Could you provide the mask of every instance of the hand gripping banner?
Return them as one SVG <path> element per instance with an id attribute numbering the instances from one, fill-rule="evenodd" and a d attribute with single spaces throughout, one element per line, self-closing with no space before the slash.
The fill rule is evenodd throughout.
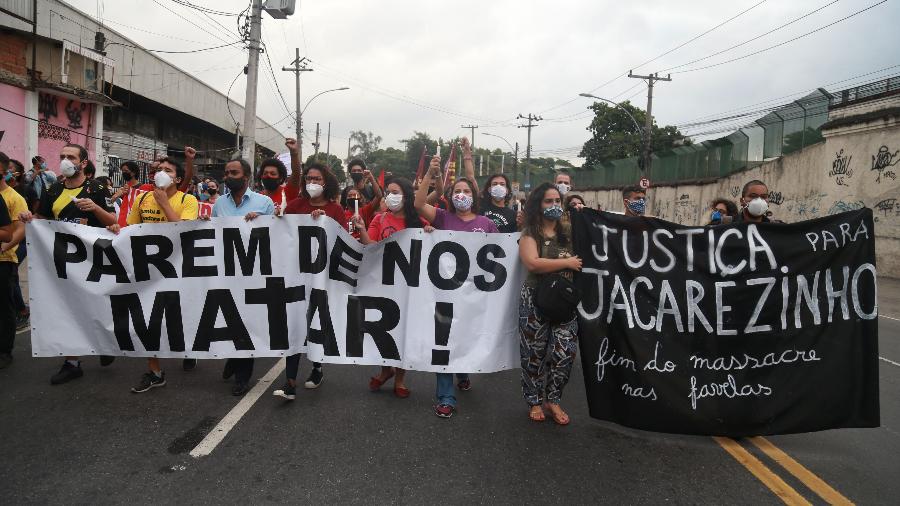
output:
<path id="1" fill-rule="evenodd" d="M 585 293 L 579 312 L 581 354 L 591 416 L 641 429 L 674 433 L 740 436 L 804 432 L 843 427 L 875 427 L 879 425 L 877 295 L 872 210 L 865 209 L 794 224 L 738 224 L 708 227 L 685 227 L 651 218 L 637 218 L 586 210 L 573 215 L 575 250 L 585 263 L 577 282 Z"/>
<path id="2" fill-rule="evenodd" d="M 485 234 L 409 229 L 371 246 L 362 246 L 332 219 L 305 216 L 265 217 L 247 223 L 241 218 L 128 226 L 117 236 L 103 229 L 38 219 L 27 227 L 32 305 L 43 315 L 33 320 L 32 347 L 35 356 L 113 355 L 204 358 L 283 356 L 305 351 L 311 360 L 330 363 L 387 365 L 422 371 L 449 372 L 490 372 L 518 367 L 517 305 L 522 276 L 517 247 L 518 234 Z"/>

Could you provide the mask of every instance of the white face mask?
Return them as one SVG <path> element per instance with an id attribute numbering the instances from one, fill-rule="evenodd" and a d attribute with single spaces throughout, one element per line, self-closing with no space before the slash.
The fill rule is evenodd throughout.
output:
<path id="1" fill-rule="evenodd" d="M 453 205 L 456 210 L 464 212 L 468 211 L 472 208 L 473 201 L 472 197 L 464 193 L 457 193 L 452 196 Z"/>
<path id="2" fill-rule="evenodd" d="M 746 207 L 748 211 L 752 216 L 757 217 L 764 215 L 768 210 L 768 203 L 761 198 L 757 197 L 749 202 Z"/>
<path id="3" fill-rule="evenodd" d="M 313 183 L 306 184 L 306 190 L 308 194 L 309 194 L 311 198 L 316 198 L 323 194 L 324 188 L 322 185 L 317 184 Z"/>
<path id="4" fill-rule="evenodd" d="M 571 189 L 570 186 L 564 183 L 560 183 L 556 185 L 558 190 L 563 198 L 569 190 Z"/>
<path id="5" fill-rule="evenodd" d="M 61 174 L 66 177 L 71 177 L 77 172 L 77 168 L 75 164 L 71 161 L 67 159 L 63 159 L 60 163 L 59 169 Z"/>
<path id="6" fill-rule="evenodd" d="M 505 198 L 507 194 L 507 190 L 505 186 L 501 185 L 495 185 L 490 188 L 490 192 L 491 196 L 495 199 L 500 200 Z"/>
<path id="7" fill-rule="evenodd" d="M 403 204 L 403 194 L 394 194 L 392 193 L 385 196 L 385 201 L 387 206 L 390 211 L 395 212 L 401 209 Z"/>
<path id="8" fill-rule="evenodd" d="M 154 183 L 157 188 L 164 189 L 171 185 L 173 181 L 170 175 L 163 171 L 164 170 L 160 170 L 155 173 L 154 178 Z"/>

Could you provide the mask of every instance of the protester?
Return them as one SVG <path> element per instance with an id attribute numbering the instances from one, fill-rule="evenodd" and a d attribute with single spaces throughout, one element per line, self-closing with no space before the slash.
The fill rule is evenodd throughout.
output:
<path id="1" fill-rule="evenodd" d="M 487 178 L 487 183 L 482 191 L 482 201 L 480 207 L 480 214 L 487 217 L 493 221 L 499 231 L 503 233 L 510 233 L 518 231 L 517 220 L 517 212 L 510 207 L 509 204 L 512 197 L 510 183 L 508 177 L 503 174 L 493 174 Z"/>
<path id="2" fill-rule="evenodd" d="M 95 179 L 96 173 L 96 168 L 92 161 L 88 160 L 87 164 L 85 167 L 83 172 L 85 177 L 89 180 Z"/>
<path id="3" fill-rule="evenodd" d="M 574 194 L 569 194 L 565 199 L 565 207 L 567 211 L 579 211 L 583 209 L 585 205 L 584 199 L 580 195 Z"/>
<path id="4" fill-rule="evenodd" d="M 341 193 L 340 202 L 345 214 L 345 223 L 351 224 L 354 217 L 358 216 L 362 218 L 364 224 L 364 228 L 367 227 L 381 210 L 383 200 L 381 196 L 381 191 L 379 186 L 377 198 L 370 202 L 366 202 L 359 191 L 353 186 L 344 188 Z M 355 226 L 351 226 L 351 233 L 355 239 L 360 239 L 360 232 Z"/>
<path id="5" fill-rule="evenodd" d="M 419 216 L 414 207 L 414 200 L 415 196 L 412 183 L 404 178 L 397 177 L 391 179 L 386 188 L 387 194 L 384 199 L 388 208 L 386 212 L 377 215 L 367 227 L 362 214 L 353 216 L 351 221 L 363 244 L 368 244 L 386 239 L 395 233 L 408 228 L 423 228 L 427 231 L 434 230 Z M 405 370 L 401 368 L 382 367 L 379 376 L 370 378 L 369 387 L 370 391 L 377 391 L 387 381 L 392 377 L 394 378 L 394 394 L 399 398 L 409 398 L 410 392 L 405 383 Z M 351 188 L 352 192 L 356 192 L 355 188 Z"/>
<path id="6" fill-rule="evenodd" d="M 33 186 L 24 182 L 25 176 L 24 164 L 17 160 L 10 160 L 10 166 L 6 178 L 7 183 L 24 199 L 27 209 L 31 209 L 37 199 Z M 27 327 L 30 321 L 30 310 L 23 297 L 18 267 L 14 270 L 13 289 L 13 301 L 17 331 Z M 17 246 L 16 251 L 17 262 L 20 267 L 27 256 L 26 242 L 22 239 Z M 15 213 L 17 220 L 19 213 Z"/>
<path id="7" fill-rule="evenodd" d="M 34 217 L 80 224 L 95 227 L 105 227 L 116 223 L 116 218 L 109 204 L 109 193 L 105 186 L 94 180 L 88 180 L 83 172 L 88 163 L 88 152 L 82 145 L 68 144 L 62 148 L 60 155 L 60 173 L 66 180 L 56 182 L 42 192 L 41 200 L 35 215 L 27 211 L 21 214 L 20 218 L 27 223 Z M 80 360 L 76 357 L 68 356 L 57 374 L 51 376 L 51 385 L 62 384 L 83 376 Z M 115 360 L 114 356 L 100 356 L 100 366 L 108 366 Z"/>
<path id="8" fill-rule="evenodd" d="M 445 196 L 447 201 L 448 210 L 437 208 L 427 202 L 427 193 L 432 181 L 440 172 L 440 158 L 436 156 L 431 159 L 429 168 L 416 193 L 415 202 L 416 211 L 436 229 L 466 232 L 481 232 L 494 233 L 498 232 L 496 225 L 488 218 L 477 214 L 478 208 L 476 199 L 478 187 L 468 178 L 460 178 L 454 183 Z M 453 373 L 437 373 L 436 386 L 437 403 L 434 407 L 435 415 L 444 418 L 450 418 L 456 409 L 456 399 L 453 388 Z M 465 392 L 472 387 L 468 374 L 460 373 L 457 377 L 457 387 Z"/>
<path id="9" fill-rule="evenodd" d="M 574 189 L 571 176 L 568 172 L 564 171 L 559 171 L 555 177 L 554 182 L 562 197 L 565 197 L 570 190 Z"/>
<path id="10" fill-rule="evenodd" d="M 563 390 L 568 382 L 577 351 L 577 319 L 574 315 L 570 321 L 559 323 L 548 322 L 535 308 L 533 298 L 538 283 L 543 275 L 560 272 L 570 279 L 573 271 L 581 271 L 583 261 L 573 254 L 571 228 L 561 220 L 563 213 L 560 191 L 547 182 L 536 188 L 529 197 L 525 206 L 525 223 L 519 244 L 520 258 L 528 272 L 521 294 L 519 310 L 519 328 L 523 394 L 530 408 L 529 415 L 531 420 L 539 422 L 545 419 L 544 408 L 549 409 L 555 422 L 561 425 L 568 425 L 570 418 L 559 405 Z"/>
<path id="11" fill-rule="evenodd" d="M 125 161 L 120 166 L 120 170 L 124 184 L 112 194 L 112 200 L 118 202 L 117 223 L 122 227 L 127 226 L 127 217 L 133 204 L 134 198 L 136 193 L 133 189 L 141 185 L 139 177 L 140 168 L 136 162 L 132 161 Z"/>
<path id="12" fill-rule="evenodd" d="M 217 200 L 212 211 L 212 218 L 236 216 L 243 216 L 247 221 L 251 221 L 261 215 L 273 215 L 276 207 L 270 198 L 255 192 L 249 188 L 251 177 L 253 172 L 249 162 L 243 159 L 238 159 L 227 162 L 224 169 L 224 183 L 230 190 L 229 196 Z M 249 389 L 249 382 L 252 376 L 254 364 L 254 358 L 228 358 L 226 362 L 222 375 L 225 380 L 235 375 L 235 384 L 231 391 L 232 395 L 237 396 L 244 395 Z"/>
<path id="13" fill-rule="evenodd" d="M 184 177 L 181 183 L 178 185 L 177 190 L 186 193 L 194 176 L 194 162 L 197 152 L 193 147 L 186 146 L 184 150 L 185 164 L 183 169 Z M 153 161 L 150 166 L 148 173 L 149 182 L 144 184 L 139 187 L 140 190 L 150 192 L 154 191 L 155 187 L 153 183 L 155 176 L 158 171 L 162 160 L 168 160 L 174 162 L 175 160 L 167 156 L 163 156 Z"/>
<path id="14" fill-rule="evenodd" d="M 741 212 L 735 217 L 734 222 L 739 222 L 762 223 L 772 221 L 767 217 L 769 194 L 768 188 L 765 183 L 759 180 L 752 180 L 745 184 L 742 190 L 741 203 Z"/>
<path id="15" fill-rule="evenodd" d="M 711 212 L 709 225 L 727 224 L 733 222 L 738 213 L 737 205 L 731 200 L 723 198 L 719 198 L 714 200 L 711 207 Z"/>
<path id="16" fill-rule="evenodd" d="M 219 190 L 218 183 L 212 178 L 206 185 L 205 191 L 208 196 L 206 202 L 212 205 L 215 205 L 220 195 Z"/>
<path id="17" fill-rule="evenodd" d="M 624 214 L 627 216 L 643 216 L 646 211 L 646 194 L 644 189 L 639 186 L 629 186 L 623 189 L 623 198 Z"/>
<path id="18" fill-rule="evenodd" d="M 364 161 L 359 159 L 355 159 L 350 161 L 348 166 L 348 170 L 353 186 L 362 196 L 367 201 L 371 201 L 375 199 L 377 194 L 381 192 L 381 188 L 375 189 L 379 186 L 373 177 L 368 177 L 366 173 L 372 174 L 368 170 Z"/>
<path id="19" fill-rule="evenodd" d="M 57 175 L 48 169 L 47 164 L 43 157 L 39 156 L 32 157 L 32 169 L 27 172 L 25 176 L 25 183 L 31 185 L 39 200 L 42 196 L 44 191 L 57 181 Z M 35 203 L 28 208 L 32 212 L 36 212 L 38 203 Z"/>
<path id="20" fill-rule="evenodd" d="M 140 195 L 135 199 L 127 218 L 127 225 L 150 223 L 177 222 L 198 219 L 198 200 L 192 195 L 186 194 L 178 189 L 185 175 L 184 169 L 175 160 L 163 158 L 158 161 L 157 170 L 154 175 L 154 190 Z M 165 374 L 162 370 L 158 358 L 148 358 L 149 371 L 143 374 L 138 384 L 130 389 L 134 393 L 143 393 L 153 388 L 166 386 Z M 196 359 L 183 359 L 183 370 L 192 370 L 196 365 Z M 111 232 L 118 233 L 121 227 L 117 223 L 107 227 Z"/>
<path id="21" fill-rule="evenodd" d="M 325 216 L 335 220 L 342 226 L 346 226 L 344 212 L 340 205 L 334 202 L 339 192 L 337 179 L 325 165 L 318 163 L 311 163 L 301 175 L 301 195 L 288 203 L 283 214 L 309 214 L 315 219 Z M 295 400 L 296 379 L 299 372 L 300 354 L 295 354 L 287 357 L 286 362 L 286 383 L 283 388 L 275 391 L 272 394 L 290 400 Z M 322 363 L 313 362 L 313 368 L 303 387 L 313 389 L 320 387 L 323 377 Z M 294 152 L 292 152 L 292 167 L 294 158 Z"/>
<path id="22" fill-rule="evenodd" d="M 16 252 L 19 244 L 25 237 L 25 225 L 20 219 L 20 214 L 29 212 L 24 198 L 13 188 L 7 184 L 14 179 L 10 160 L 5 153 L 0 152 L 0 198 L 4 202 L 6 209 L 5 217 L 11 221 L 13 233 L 9 240 L 0 243 L 0 369 L 6 368 L 11 364 L 16 328 L 17 305 L 14 300 L 14 294 L 18 284 L 18 273 L 19 261 Z"/>
<path id="23" fill-rule="evenodd" d="M 271 198 L 276 206 L 276 214 L 281 215 L 289 202 L 301 195 L 301 155 L 299 142 L 292 138 L 285 138 L 285 144 L 289 151 L 291 160 L 291 175 L 288 179 L 286 166 L 277 158 L 262 160 L 258 174 L 258 178 L 262 186 L 260 193 Z"/>

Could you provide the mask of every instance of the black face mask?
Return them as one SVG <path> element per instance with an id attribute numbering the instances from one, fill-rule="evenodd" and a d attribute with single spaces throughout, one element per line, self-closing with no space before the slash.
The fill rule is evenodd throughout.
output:
<path id="1" fill-rule="evenodd" d="M 356 172 L 352 172 L 350 175 L 353 182 L 357 184 L 361 182 L 363 179 L 364 175 L 361 173 Z"/>
<path id="2" fill-rule="evenodd" d="M 215 188 L 209 188 L 208 187 L 207 192 L 210 196 L 217 194 L 217 189 Z"/>
<path id="3" fill-rule="evenodd" d="M 271 192 L 277 189 L 279 185 L 279 179 L 265 177 L 261 179 L 262 186 L 268 191 Z"/>
<path id="4" fill-rule="evenodd" d="M 130 181 L 133 179 L 133 175 L 132 174 L 127 172 L 123 172 L 122 175 L 124 181 Z"/>
<path id="5" fill-rule="evenodd" d="M 243 189 L 245 185 L 245 180 L 242 178 L 225 178 L 224 181 L 225 185 L 233 192 L 239 191 Z"/>

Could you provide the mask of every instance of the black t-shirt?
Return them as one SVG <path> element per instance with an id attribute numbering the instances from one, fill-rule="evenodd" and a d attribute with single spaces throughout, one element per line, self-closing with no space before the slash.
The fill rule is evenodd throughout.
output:
<path id="1" fill-rule="evenodd" d="M 516 222 L 516 211 L 508 207 L 499 207 L 494 205 L 492 201 L 482 201 L 481 214 L 493 221 L 501 233 L 512 233 L 518 230 Z"/>
<path id="2" fill-rule="evenodd" d="M 4 199 L 0 197 L 0 227 L 7 226 L 12 223 L 11 219 L 9 215 L 9 211 Z"/>
<path id="3" fill-rule="evenodd" d="M 113 212 L 113 209 L 108 188 L 103 184 L 94 180 L 85 180 L 82 186 L 70 189 L 65 187 L 63 182 L 54 183 L 41 197 L 38 214 L 45 218 L 97 227 L 105 227 L 92 212 L 80 211 L 71 199 L 73 196 L 80 199 L 85 198 L 91 199 L 100 207 L 108 212 Z M 54 209 L 60 211 L 55 213 Z"/>
<path id="4" fill-rule="evenodd" d="M 35 202 L 39 200 L 35 189 L 32 184 L 19 183 L 15 188 L 15 189 L 25 200 L 28 208 L 30 211 Z"/>

